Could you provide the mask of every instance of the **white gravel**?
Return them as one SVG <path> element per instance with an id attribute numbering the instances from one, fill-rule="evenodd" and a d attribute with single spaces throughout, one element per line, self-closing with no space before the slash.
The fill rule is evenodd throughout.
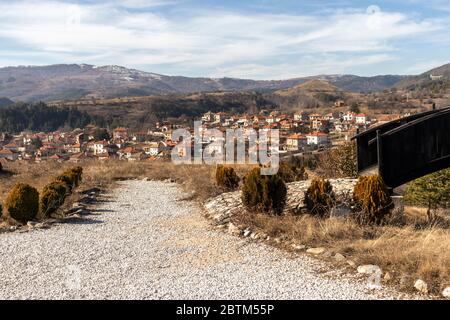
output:
<path id="1" fill-rule="evenodd" d="M 100 204 L 98 215 L 92 215 L 81 221 L 61 224 L 46 230 L 35 230 L 25 233 L 10 233 L 0 234 L 0 299 L 326 299 L 349 299 L 394 298 L 385 289 L 373 291 L 369 290 L 366 283 L 334 273 L 333 277 L 319 272 L 325 265 L 304 255 L 294 258 L 283 252 L 263 244 L 254 243 L 211 229 L 201 214 L 200 208 L 194 203 L 180 200 L 184 195 L 177 184 L 163 182 L 127 181 L 112 192 L 113 201 Z"/>

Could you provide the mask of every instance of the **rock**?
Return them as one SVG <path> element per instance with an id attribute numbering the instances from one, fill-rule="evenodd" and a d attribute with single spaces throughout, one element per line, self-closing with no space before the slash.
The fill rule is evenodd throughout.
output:
<path id="1" fill-rule="evenodd" d="M 314 255 L 319 255 L 325 252 L 325 248 L 321 247 L 316 247 L 318 248 L 310 248 L 306 250 L 306 252 Z"/>
<path id="2" fill-rule="evenodd" d="M 351 266 L 351 267 L 355 267 L 356 265 L 356 263 L 355 262 L 351 260 L 347 260 L 347 264 Z"/>
<path id="3" fill-rule="evenodd" d="M 292 244 L 292 248 L 296 250 L 303 250 L 307 247 L 304 245 Z"/>
<path id="4" fill-rule="evenodd" d="M 259 235 L 256 233 L 252 233 L 250 236 L 250 238 L 255 240 L 259 238 Z"/>
<path id="5" fill-rule="evenodd" d="M 333 217 L 344 217 L 348 216 L 352 213 L 351 208 L 350 208 L 347 206 L 336 206 L 331 209 L 331 211 L 330 215 Z"/>
<path id="6" fill-rule="evenodd" d="M 246 229 L 243 234 L 244 237 L 247 237 L 251 234 L 251 230 L 247 229 Z"/>
<path id="7" fill-rule="evenodd" d="M 95 193 L 97 194 L 101 192 L 101 189 L 95 187 L 93 188 L 92 188 L 82 191 L 81 194 L 86 194 L 84 195 L 88 194 Z"/>
<path id="8" fill-rule="evenodd" d="M 341 255 L 343 254 L 337 253 L 334 255 L 334 259 L 339 262 L 340 262 L 345 260 L 345 256 Z"/>
<path id="9" fill-rule="evenodd" d="M 327 252 L 323 253 L 323 257 L 328 258 L 330 258 L 332 256 L 332 252 L 330 251 L 325 251 Z"/>
<path id="10" fill-rule="evenodd" d="M 281 239 L 279 238 L 274 238 L 274 241 L 278 244 L 282 243 L 281 242 Z"/>
<path id="11" fill-rule="evenodd" d="M 46 222 L 41 222 L 43 223 L 37 223 L 35 226 L 36 229 L 47 229 L 51 226 Z"/>
<path id="12" fill-rule="evenodd" d="M 428 293 L 428 287 L 426 282 L 420 279 L 418 279 L 414 284 L 414 288 L 418 291 L 424 294 Z"/>
<path id="13" fill-rule="evenodd" d="M 442 292 L 442 296 L 446 298 L 450 298 L 450 286 L 448 287 L 446 287 Z"/>
<path id="14" fill-rule="evenodd" d="M 81 215 L 79 216 L 86 215 L 90 214 L 90 211 L 83 208 L 80 209 L 76 211 L 75 212 L 76 215 Z"/>
<path id="15" fill-rule="evenodd" d="M 17 226 L 10 226 L 9 231 L 15 231 L 19 228 Z"/>
<path id="16" fill-rule="evenodd" d="M 34 228 L 35 227 L 37 223 L 33 221 L 29 221 L 28 220 L 27 225 L 29 228 Z"/>
<path id="17" fill-rule="evenodd" d="M 228 233 L 233 234 L 235 235 L 240 233 L 240 232 L 239 228 L 232 223 L 230 222 L 228 225 Z"/>
<path id="18" fill-rule="evenodd" d="M 392 278 L 391 274 L 388 272 L 386 272 L 384 276 L 384 280 L 386 281 L 390 281 Z"/>
<path id="19" fill-rule="evenodd" d="M 381 273 L 381 269 L 379 266 L 375 265 L 360 265 L 362 266 L 358 266 L 357 271 L 359 273 L 366 274 L 370 274 Z"/>

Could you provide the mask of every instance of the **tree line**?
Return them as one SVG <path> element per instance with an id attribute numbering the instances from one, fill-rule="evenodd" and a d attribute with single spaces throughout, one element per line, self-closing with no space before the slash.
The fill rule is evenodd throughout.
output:
<path id="1" fill-rule="evenodd" d="M 90 123 L 94 123 L 98 120 L 87 113 L 74 108 L 64 108 L 50 107 L 42 102 L 30 104 L 26 103 L 20 103 L 4 108 L 0 109 L 0 132 L 18 133 L 25 130 L 40 131 L 48 132 L 57 130 L 64 127 L 75 128 L 81 128 Z"/>

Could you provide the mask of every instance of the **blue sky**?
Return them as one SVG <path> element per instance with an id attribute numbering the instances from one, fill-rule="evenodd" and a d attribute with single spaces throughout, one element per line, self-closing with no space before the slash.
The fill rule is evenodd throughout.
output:
<path id="1" fill-rule="evenodd" d="M 347 0 L 318 0 L 314 1 L 284 0 L 273 1 L 265 0 L 236 1 L 200 0 L 79 0 L 38 0 L 0 0 L 0 66 L 23 65 L 41 65 L 61 63 L 85 63 L 97 65 L 114 64 L 162 74 L 174 75 L 266 79 L 281 79 L 320 74 L 349 74 L 366 75 L 389 74 L 417 74 L 450 61 L 450 0 L 351 1 Z"/>

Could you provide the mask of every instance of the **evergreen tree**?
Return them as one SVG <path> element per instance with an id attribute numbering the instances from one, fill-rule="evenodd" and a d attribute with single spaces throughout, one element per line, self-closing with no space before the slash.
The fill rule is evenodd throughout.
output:
<path id="1" fill-rule="evenodd" d="M 427 214 L 430 221 L 433 219 L 433 211 L 435 211 L 439 208 L 447 208 L 450 204 L 450 168 L 448 168 L 417 179 L 410 183 L 407 188 L 405 195 L 405 199 L 410 203 L 427 207 Z"/>

